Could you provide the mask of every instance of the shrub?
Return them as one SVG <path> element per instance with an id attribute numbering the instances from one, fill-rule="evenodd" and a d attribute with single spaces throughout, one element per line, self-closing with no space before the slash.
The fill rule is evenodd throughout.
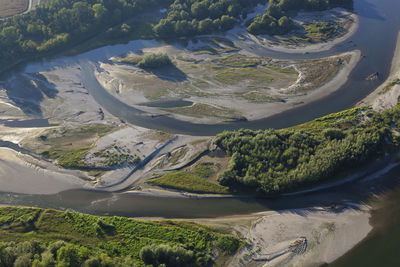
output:
<path id="1" fill-rule="evenodd" d="M 172 65 L 172 62 L 168 55 L 164 53 L 155 53 L 153 54 L 149 54 L 145 56 L 144 57 L 137 65 L 139 67 L 145 69 L 153 69 L 162 67 Z"/>

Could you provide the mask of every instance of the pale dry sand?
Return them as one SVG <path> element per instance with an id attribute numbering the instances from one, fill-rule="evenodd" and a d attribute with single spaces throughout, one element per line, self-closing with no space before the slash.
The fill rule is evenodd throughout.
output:
<path id="1" fill-rule="evenodd" d="M 83 188 L 85 182 L 82 180 L 70 174 L 63 173 L 59 173 L 53 170 L 43 168 L 38 165 L 29 164 L 26 159 L 27 155 L 22 155 L 19 153 L 7 148 L 0 148 L 0 190 L 3 192 L 10 192 L 28 194 L 53 194 L 70 189 Z M 30 159 L 31 163 L 36 160 Z"/>
<path id="2" fill-rule="evenodd" d="M 400 94 L 400 85 L 394 85 L 391 89 L 384 93 L 383 92 L 386 85 L 395 79 L 400 77 L 400 31 L 397 40 L 397 44 L 396 48 L 392 62 L 391 69 L 389 76 L 384 83 L 369 95 L 358 103 L 357 106 L 362 106 L 369 105 L 373 107 L 374 109 L 379 111 L 393 107 L 397 105 Z"/>
<path id="3" fill-rule="evenodd" d="M 337 212 L 325 207 L 314 207 L 307 209 L 300 209 L 280 211 L 269 211 L 251 215 L 233 216 L 211 219 L 197 219 L 196 222 L 216 227 L 226 227 L 240 233 L 251 246 L 242 248 L 235 256 L 229 266 L 319 266 L 325 263 L 330 263 L 344 254 L 367 236 L 372 229 L 369 223 L 370 214 L 368 206 L 358 206 L 350 204 Z M 283 253 L 296 242 L 302 241 L 303 251 L 297 254 L 291 252 Z M 261 260 L 268 257 L 273 259 L 269 261 Z M 258 258 L 260 261 L 253 260 Z"/>

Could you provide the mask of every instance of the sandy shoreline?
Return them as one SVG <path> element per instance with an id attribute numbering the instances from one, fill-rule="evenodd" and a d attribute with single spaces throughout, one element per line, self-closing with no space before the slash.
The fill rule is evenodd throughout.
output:
<path id="1" fill-rule="evenodd" d="M 315 207 L 277 211 L 269 211 L 245 215 L 239 215 L 207 219 L 194 219 L 190 221 L 219 228 L 226 228 L 240 234 L 243 239 L 251 245 L 243 247 L 233 258 L 228 266 L 319 266 L 325 263 L 330 263 L 343 255 L 366 237 L 373 227 L 369 224 L 371 206 L 344 203 L 343 206 L 329 207 Z M 296 243 L 303 250 L 297 249 L 296 253 L 290 252 L 282 253 L 289 249 Z M 142 218 L 140 219 L 161 220 L 163 218 Z M 189 219 L 181 219 L 187 221 Z"/>
<path id="2" fill-rule="evenodd" d="M 395 49 L 394 56 L 392 62 L 390 73 L 387 79 L 375 90 L 373 92 L 355 105 L 360 106 L 371 105 L 374 109 L 378 111 L 393 107 L 397 105 L 400 94 L 400 84 L 395 85 L 389 90 L 386 92 L 384 92 L 386 85 L 397 78 L 400 78 L 400 31 L 397 40 L 396 51 Z"/>
<path id="3" fill-rule="evenodd" d="M 57 172 L 53 170 L 30 163 L 23 157 L 28 157 L 27 155 L 23 155 L 11 149 L 2 147 L 0 150 L 0 187 L 2 192 L 10 192 L 26 194 L 53 194 L 72 189 L 82 188 L 86 182 L 70 174 Z M 34 161 L 34 158 L 29 161 Z"/>

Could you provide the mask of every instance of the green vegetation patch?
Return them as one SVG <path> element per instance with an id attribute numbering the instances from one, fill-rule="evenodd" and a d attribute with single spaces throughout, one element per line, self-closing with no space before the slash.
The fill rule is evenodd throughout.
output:
<path id="1" fill-rule="evenodd" d="M 397 78 L 393 80 L 386 85 L 385 86 L 382 90 L 382 91 L 379 92 L 379 94 L 384 94 L 388 92 L 389 90 L 390 92 L 390 89 L 396 85 L 399 85 L 400 83 L 400 78 Z"/>
<path id="2" fill-rule="evenodd" d="M 211 61 L 217 64 L 219 64 L 230 67 L 239 67 L 243 68 L 248 67 L 253 67 L 257 66 L 261 63 L 261 59 L 256 57 L 250 57 L 239 54 L 234 54 L 229 56 L 214 58 Z"/>
<path id="3" fill-rule="evenodd" d="M 189 150 L 186 146 L 181 148 L 180 148 L 176 150 L 171 153 L 171 157 L 169 159 L 170 164 L 173 165 L 174 165 L 186 155 Z"/>
<path id="4" fill-rule="evenodd" d="M 219 134 L 215 140 L 216 145 L 232 156 L 227 170 L 218 177 L 219 183 L 224 186 L 228 186 L 232 188 L 247 188 L 263 194 L 273 194 L 294 191 L 328 181 L 376 158 L 380 155 L 397 150 L 400 138 L 392 131 L 400 129 L 400 105 L 392 109 L 381 112 L 375 112 L 367 107 L 357 108 L 329 115 L 305 124 L 287 129 L 258 131 L 244 130 Z"/>
<path id="5" fill-rule="evenodd" d="M 270 2 L 264 14 L 259 14 L 254 18 L 247 22 L 247 29 L 250 33 L 255 34 L 284 35 L 289 33 L 297 28 L 294 23 L 290 15 L 295 14 L 300 10 L 315 11 L 320 11 L 329 9 L 335 7 L 353 8 L 353 0 L 345 0 L 341 1 L 333 0 L 298 0 L 294 1 L 290 0 L 276 0 Z M 307 32 L 306 36 L 304 38 L 317 42 L 324 41 L 338 34 L 340 28 L 336 23 L 320 21 L 305 24 L 305 28 Z"/>
<path id="6" fill-rule="evenodd" d="M 143 37 L 143 31 L 135 29 L 145 24 L 139 22 L 138 14 L 149 12 L 157 12 L 171 2 L 162 0 L 142 1 L 137 0 L 121 1 L 114 1 L 107 4 L 100 0 L 86 1 L 56 1 L 52 0 L 42 2 L 40 8 L 34 9 L 26 14 L 20 15 L 19 20 L 12 17 L 0 21 L 0 39 L 4 41 L 0 42 L 0 62 L 3 70 L 23 60 L 35 58 L 60 51 L 64 52 L 66 48 L 88 41 L 81 49 L 86 50 L 90 47 L 112 43 L 113 41 L 122 39 L 126 41 L 136 37 Z M 10 2 L 14 6 L 22 4 L 26 7 L 28 1 L 15 0 Z M 151 28 L 147 30 L 147 37 L 153 36 Z M 99 34 L 103 35 L 95 40 L 89 40 Z M 125 24 L 127 20 L 133 21 L 133 25 Z M 1 0 L 2 11 L 6 0 Z"/>
<path id="7" fill-rule="evenodd" d="M 245 80 L 249 80 L 260 83 L 272 83 L 275 79 L 274 73 L 267 67 L 259 67 L 257 68 L 249 68 L 233 69 L 229 69 L 223 70 L 215 74 L 215 80 L 221 83 L 225 84 L 234 85 L 241 82 Z"/>
<path id="8" fill-rule="evenodd" d="M 124 166 L 136 164 L 140 162 L 140 157 L 136 155 L 132 155 L 129 150 L 123 148 L 116 145 L 111 145 L 99 151 L 94 152 L 93 154 L 94 156 L 99 158 L 103 158 L 104 159 L 99 162 L 105 167 L 122 167 Z"/>
<path id="9" fill-rule="evenodd" d="M 296 92 L 303 92 L 317 88 L 324 85 L 331 80 L 338 74 L 342 67 L 344 62 L 348 60 L 348 56 L 343 56 L 339 57 L 335 57 L 320 59 L 306 61 L 298 63 L 298 67 L 304 74 L 302 81 L 303 86 L 297 89 L 296 88 Z"/>
<path id="10" fill-rule="evenodd" d="M 169 66 L 173 64 L 171 60 L 167 54 L 163 53 L 151 53 L 144 56 L 131 55 L 117 60 L 117 62 L 129 64 L 133 65 L 137 65 L 139 68 L 148 69 L 154 69 L 161 68 L 167 66 Z"/>
<path id="11" fill-rule="evenodd" d="M 134 65 L 136 65 L 143 60 L 143 57 L 141 56 L 132 55 L 122 58 L 118 59 L 117 62 L 129 64 Z"/>
<path id="12" fill-rule="evenodd" d="M 163 53 L 151 53 L 153 54 L 148 54 L 144 56 L 142 60 L 137 63 L 137 66 L 144 69 L 152 69 L 159 68 L 172 65 L 173 64 L 171 60 L 167 54 Z"/>
<path id="13" fill-rule="evenodd" d="M 253 91 L 242 94 L 238 94 L 242 97 L 250 102 L 255 103 L 269 103 L 280 102 L 284 102 L 284 100 L 278 97 L 272 96 L 266 93 L 264 93 L 256 91 Z"/>
<path id="14" fill-rule="evenodd" d="M 165 266 L 177 266 L 176 262 L 184 264 L 180 266 L 209 266 L 213 263 L 211 258 L 216 254 L 231 254 L 237 251 L 240 244 L 239 240 L 232 236 L 207 227 L 192 223 L 184 222 L 164 221 L 156 222 L 135 220 L 119 217 L 100 217 L 72 212 L 66 212 L 46 209 L 5 207 L 0 209 L 0 265 L 5 266 L 144 266 L 152 260 Z M 165 249 L 165 258 L 159 258 L 157 252 L 152 258 L 151 253 Z M 146 257 L 144 247 L 151 250 L 146 252 L 151 256 Z M 179 258 L 182 254 L 186 257 Z"/>
<path id="15" fill-rule="evenodd" d="M 196 170 L 193 174 L 192 172 L 184 171 L 171 172 L 166 174 L 160 178 L 155 179 L 148 182 L 150 184 L 167 188 L 182 190 L 190 192 L 199 193 L 227 194 L 229 192 L 227 187 L 211 182 L 206 179 L 205 175 L 208 175 L 209 170 L 203 168 Z"/>
<path id="16" fill-rule="evenodd" d="M 214 117 L 226 119 L 236 119 L 238 116 L 237 112 L 233 110 L 225 108 L 217 107 L 210 105 L 202 103 L 196 103 L 191 106 L 187 107 L 165 108 L 161 109 L 163 110 L 187 116 L 198 117 Z"/>
<path id="17" fill-rule="evenodd" d="M 334 22 L 319 21 L 315 21 L 311 23 L 304 24 L 304 27 L 307 33 L 306 32 L 306 37 L 311 39 L 314 42 L 321 42 L 334 38 L 339 33 L 340 25 Z"/>
<path id="18" fill-rule="evenodd" d="M 44 150 L 40 151 L 41 155 L 47 158 L 57 160 L 61 166 L 71 168 L 86 168 L 90 167 L 85 164 L 83 160 L 85 155 L 88 153 L 97 139 L 104 136 L 114 130 L 113 126 L 102 124 L 89 124 L 84 126 L 76 128 L 70 128 L 52 129 L 39 136 L 36 142 L 38 142 L 40 147 L 48 147 Z"/>

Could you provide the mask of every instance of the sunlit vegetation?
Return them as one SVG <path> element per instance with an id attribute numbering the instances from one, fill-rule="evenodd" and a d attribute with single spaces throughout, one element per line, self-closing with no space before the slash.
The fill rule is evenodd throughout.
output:
<path id="1" fill-rule="evenodd" d="M 35 140 L 35 144 L 28 143 L 23 145 L 28 149 L 35 150 L 39 149 L 31 146 L 38 146 L 41 150 L 37 152 L 44 157 L 57 160 L 58 164 L 64 167 L 75 168 L 82 168 L 89 167 L 84 163 L 83 158 L 92 147 L 95 141 L 110 132 L 115 128 L 111 126 L 103 124 L 89 124 L 84 126 L 75 128 L 69 128 L 53 129 L 44 133 Z"/>
<path id="2" fill-rule="evenodd" d="M 399 143 L 399 137 L 393 133 L 392 128 L 400 129 L 400 106 L 380 113 L 375 112 L 368 108 L 357 108 L 330 115 L 299 126 L 280 130 L 267 130 L 263 131 L 241 130 L 233 132 L 225 132 L 218 135 L 215 144 L 231 155 L 231 161 L 226 171 L 220 175 L 218 179 L 221 185 L 227 186 L 238 189 L 251 189 L 262 194 L 273 194 L 298 190 L 303 187 L 311 186 L 328 181 L 345 173 L 386 153 L 396 150 Z"/>
<path id="3" fill-rule="evenodd" d="M 161 177 L 149 181 L 148 183 L 154 185 L 166 188 L 182 190 L 189 192 L 198 193 L 206 193 L 225 194 L 229 192 L 227 187 L 219 185 L 220 184 L 207 180 L 207 179 L 214 171 L 206 166 L 202 166 L 193 171 L 177 171 L 168 173 Z"/>
<path id="4" fill-rule="evenodd" d="M 311 90 L 322 86 L 334 78 L 339 72 L 344 65 L 348 61 L 351 56 L 336 56 L 338 57 L 333 57 L 321 59 L 317 59 L 309 60 L 301 62 L 297 65 L 298 69 L 306 74 L 302 76 L 301 86 L 295 90 L 298 92 L 303 92 Z"/>
<path id="5" fill-rule="evenodd" d="M 229 109 L 222 107 L 218 107 L 203 103 L 197 103 L 187 107 L 167 108 L 163 108 L 163 110 L 170 112 L 187 116 L 198 117 L 215 117 L 224 119 L 229 120 L 234 120 L 240 118 L 240 117 L 235 110 Z"/>
<path id="6" fill-rule="evenodd" d="M 210 228 L 192 223 L 184 222 L 162 221 L 158 222 L 142 221 L 119 217 L 100 217 L 72 212 L 68 212 L 31 208 L 0 207 L 0 266 L 118 266 L 144 266 L 148 264 L 168 266 L 212 266 L 214 256 L 223 254 L 230 255 L 236 252 L 240 245 L 239 240 L 234 237 Z"/>
<path id="7" fill-rule="evenodd" d="M 379 93 L 380 94 L 384 94 L 391 90 L 395 85 L 400 85 L 400 78 L 397 78 L 391 81 L 387 84 L 385 86 Z"/>
<path id="8" fill-rule="evenodd" d="M 154 28 L 154 32 L 159 38 L 168 39 L 185 36 L 191 36 L 201 34 L 207 34 L 219 31 L 225 31 L 231 29 L 242 16 L 246 17 L 248 12 L 259 3 L 264 3 L 267 1 L 265 0 L 197 0 L 191 1 L 179 0 L 175 0 L 173 4 L 169 6 L 167 17 L 166 19 L 161 19 L 159 23 Z"/>
<path id="9" fill-rule="evenodd" d="M 337 34 L 340 28 L 340 27 L 337 23 L 331 22 L 317 21 L 313 21 L 315 22 L 305 24 L 304 27 L 307 32 L 305 37 L 309 38 L 315 42 L 319 42 L 324 41 L 328 39 Z"/>
<path id="10" fill-rule="evenodd" d="M 152 53 L 154 54 L 149 54 L 144 56 L 142 60 L 140 60 L 137 64 L 138 67 L 145 69 L 152 69 L 159 68 L 172 65 L 172 62 L 168 55 L 164 53 Z"/>
<path id="11" fill-rule="evenodd" d="M 106 168 L 111 168 L 120 167 L 137 164 L 140 162 L 140 157 L 136 155 L 131 155 L 130 151 L 116 145 L 112 145 L 101 150 L 94 152 L 93 155 L 94 156 L 100 159 L 100 161 L 96 164 L 100 164 Z"/>

